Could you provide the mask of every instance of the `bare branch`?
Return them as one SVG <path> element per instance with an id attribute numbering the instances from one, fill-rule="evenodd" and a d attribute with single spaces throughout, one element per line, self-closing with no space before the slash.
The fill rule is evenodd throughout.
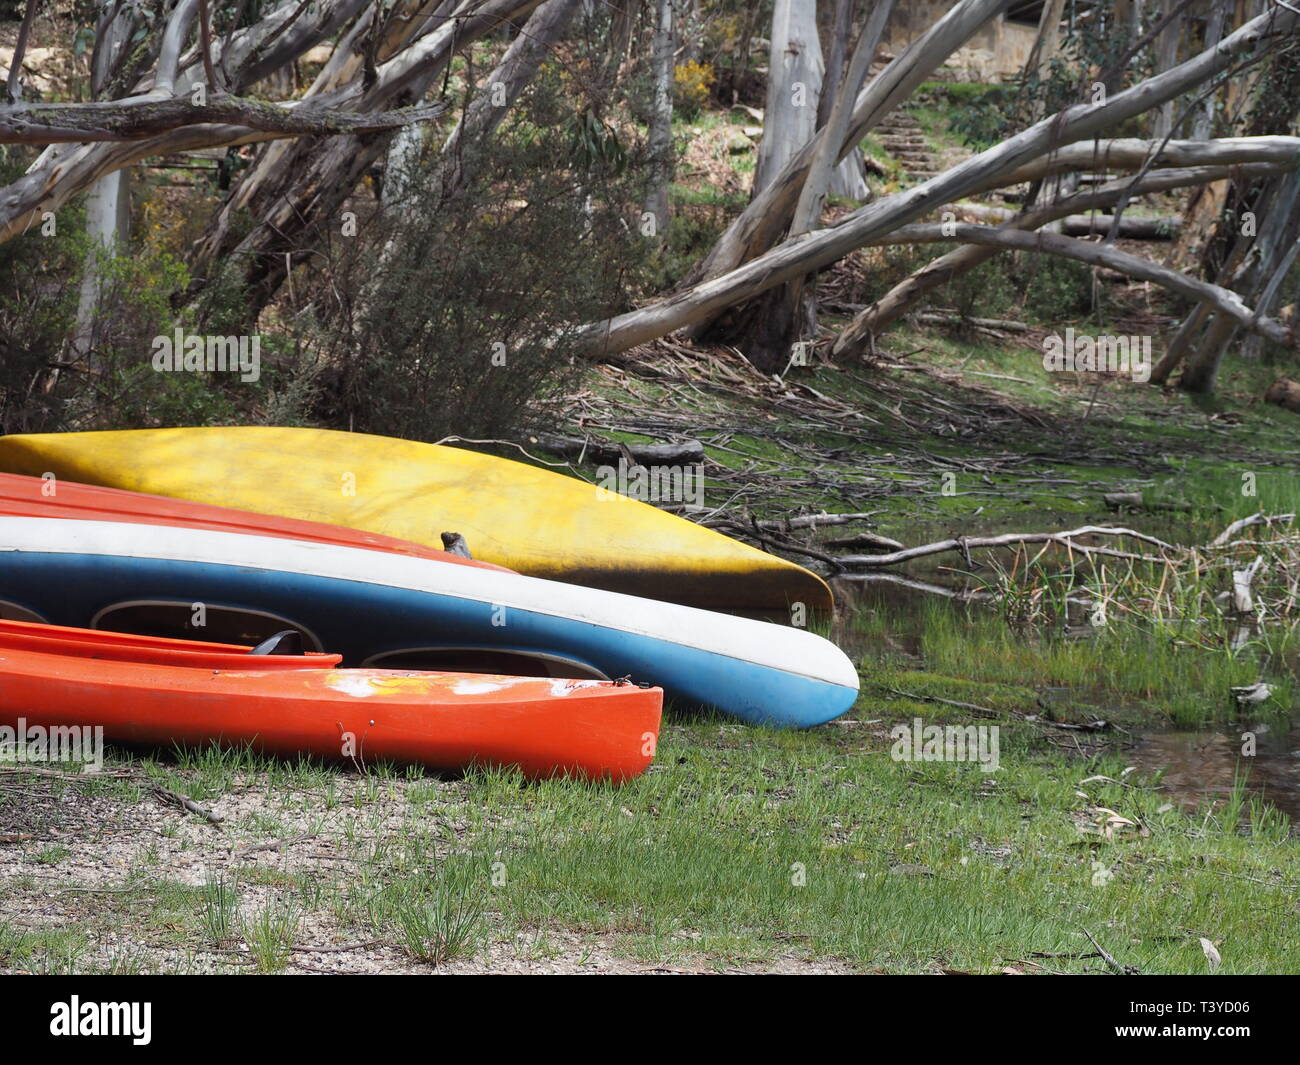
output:
<path id="1" fill-rule="evenodd" d="M 1131 538 L 1155 547 L 1162 552 L 1175 550 L 1173 546 L 1156 538 L 1127 528 L 1100 526 L 1086 526 L 1071 530 L 1047 533 L 1011 533 L 987 537 L 958 537 L 887 553 L 860 555 L 836 556 L 840 564 L 857 568 L 879 568 L 896 565 L 915 558 L 956 551 L 966 554 L 970 549 L 1021 545 L 1034 543 L 1057 544 L 1084 555 L 1100 554 L 1108 556 L 1155 562 L 1166 561 L 1163 557 L 1143 555 L 1079 543 L 1079 538 L 1106 536 Z"/>
<path id="2" fill-rule="evenodd" d="M 19 101 L 21 92 L 20 83 L 21 70 L 32 26 L 41 0 L 28 0 L 12 57 L 6 85 L 7 102 L 13 104 Z"/>
<path id="3" fill-rule="evenodd" d="M 200 44 L 202 61 L 206 81 L 210 92 L 216 92 L 222 90 L 222 85 L 218 80 L 212 59 L 212 40 L 209 13 L 207 0 L 198 0 L 198 13 Z"/>
<path id="4" fill-rule="evenodd" d="M 1045 232 L 1028 232 L 1014 228 L 989 227 L 965 223 L 907 226 L 888 235 L 889 242 L 909 243 L 940 242 L 954 239 L 970 244 L 983 244 L 1007 250 L 1039 252 L 1112 269 L 1138 280 L 1148 281 L 1210 305 L 1216 310 L 1235 319 L 1244 327 L 1280 345 L 1292 348 L 1295 339 L 1288 328 L 1275 319 L 1259 316 L 1231 290 L 1193 278 L 1150 261 L 1117 250 L 1111 246 Z"/>
<path id="5" fill-rule="evenodd" d="M 157 96 L 170 96 L 174 93 L 181 53 L 188 35 L 189 28 L 197 10 L 199 0 L 179 0 L 171 14 L 164 32 L 152 93 Z"/>
<path id="6" fill-rule="evenodd" d="M 147 99 L 66 104 L 41 104 L 0 108 L 0 143 L 52 144 L 57 143 L 112 142 L 140 140 L 185 127 L 219 123 L 283 135 L 323 135 L 371 133 L 431 120 L 447 109 L 443 103 L 379 113 L 359 113 L 305 105 L 294 106 L 225 95 L 211 98 L 204 105 L 192 105 L 187 98 Z"/>
<path id="7" fill-rule="evenodd" d="M 837 355 L 860 351 L 868 346 L 872 337 L 878 335 L 924 296 L 996 256 L 1000 249 L 985 245 L 963 245 L 929 263 L 893 287 L 883 296 L 858 314 L 836 339 L 833 351 Z M 1264 176 L 1285 172 L 1275 163 L 1253 163 L 1235 167 L 1209 166 L 1151 171 L 1136 184 L 1127 178 L 1036 207 L 1004 223 L 1004 228 L 1034 230 L 1062 218 L 1107 207 L 1123 197 L 1154 193 L 1221 180 L 1240 175 Z M 960 212 L 964 208 L 958 203 L 948 208 Z"/>

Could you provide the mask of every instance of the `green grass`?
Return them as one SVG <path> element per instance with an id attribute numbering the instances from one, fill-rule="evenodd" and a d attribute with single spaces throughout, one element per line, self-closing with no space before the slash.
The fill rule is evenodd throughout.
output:
<path id="1" fill-rule="evenodd" d="M 1035 692 L 1020 673 L 999 681 L 996 667 L 937 672 L 882 666 L 867 671 L 862 699 L 845 722 L 799 733 L 754 729 L 721 718 L 669 718 L 652 771 L 620 789 L 562 780 L 530 785 L 510 771 L 482 771 L 449 783 L 403 773 L 370 780 L 334 771 L 300 789 L 261 787 L 259 760 L 245 751 L 228 753 L 224 764 L 266 799 L 268 808 L 229 829 L 252 840 L 297 809 L 321 810 L 329 782 L 351 796 L 319 825 L 320 840 L 348 860 L 301 872 L 250 863 L 238 874 L 210 872 L 199 887 L 160 880 L 143 869 L 130 893 L 78 895 L 79 921 L 52 931 L 0 927 L 0 968 L 30 971 L 154 971 L 150 945 L 219 945 L 243 937 L 250 971 L 280 972 L 289 965 L 301 917 L 330 920 L 347 939 L 379 939 L 416 961 L 438 964 L 473 957 L 489 943 L 526 944 L 528 957 L 562 954 L 576 936 L 634 960 L 720 968 L 792 956 L 887 972 L 994 971 L 1038 953 L 1087 952 L 1086 927 L 1123 963 L 1151 972 L 1203 972 L 1200 936 L 1218 943 L 1227 972 L 1294 971 L 1295 961 L 1275 925 L 1300 889 L 1300 858 L 1284 819 L 1241 787 L 1225 803 L 1191 812 L 1173 808 L 1155 781 L 1125 775 L 1123 754 L 1083 757 L 1064 753 L 1030 725 L 1001 720 L 1001 768 L 991 773 L 974 764 L 896 762 L 890 756 L 890 724 L 919 716 L 932 724 L 990 723 L 952 707 L 893 694 L 889 688 L 1013 711 L 1029 710 Z M 103 957 L 91 949 L 98 936 L 129 926 L 140 948 Z M 1108 839 L 1097 831 L 1104 807 L 1134 823 Z M 935 621 L 923 632 L 937 658 L 954 634 Z M 1057 958 L 1040 963 L 1069 972 L 1098 969 L 1096 959 Z M 211 837 L 205 853 L 224 856 L 230 840 Z M 204 769 L 175 769 L 192 791 Z M 259 893 L 238 921 L 238 898 Z M 994 633 L 975 627 L 980 648 Z"/>
<path id="2" fill-rule="evenodd" d="M 925 613 L 922 644 L 927 668 L 941 675 L 987 682 L 1070 689 L 1074 700 L 1120 712 L 1123 719 L 1149 726 L 1163 724 L 1197 727 L 1230 717 L 1234 708 L 1229 688 L 1252 684 L 1266 675 L 1274 685 L 1273 713 L 1288 713 L 1293 707 L 1294 691 L 1287 677 L 1274 675 L 1252 646 L 1238 652 L 1208 649 L 1190 641 L 1174 627 L 1113 624 L 1084 637 L 1035 632 L 1016 632 L 990 612 L 950 610 L 937 606 Z"/>
<path id="3" fill-rule="evenodd" d="M 1225 969 L 1254 971 L 1290 965 L 1283 946 L 1260 926 L 1259 912 L 1283 907 L 1300 871 L 1294 852 L 1271 828 L 1262 841 L 1243 835 L 1221 815 L 1202 818 L 1165 810 L 1159 791 L 1091 785 L 1092 801 L 1077 797 L 1078 781 L 1097 772 L 1119 777 L 1118 762 L 1066 764 L 1049 755 L 1013 745 L 994 779 L 968 766 L 894 763 L 885 740 L 848 726 L 784 735 L 720 725 L 674 725 L 655 772 L 616 792 L 564 782 L 525 788 L 500 776 L 476 781 L 475 799 L 484 819 L 510 822 L 512 830 L 476 855 L 485 878 L 491 861 L 501 862 L 508 877 L 492 896 L 509 927 L 619 935 L 643 957 L 703 956 L 720 965 L 767 959 L 786 951 L 892 971 L 922 971 L 937 966 L 984 971 L 1036 951 L 1063 952 L 1087 949 L 1080 929 L 1087 926 L 1127 962 L 1148 971 L 1203 972 L 1198 934 L 1224 944 Z M 1095 803 L 1146 825 L 1151 834 L 1103 840 L 1078 831 Z M 1263 881 L 1233 885 L 1232 899 L 1223 896 L 1225 871 Z M 1096 860 L 1111 873 L 1105 887 L 1093 887 Z"/>
<path id="4" fill-rule="evenodd" d="M 461 859 L 439 862 L 427 876 L 402 880 L 397 898 L 391 901 L 391 920 L 407 950 L 417 960 L 437 966 L 472 954 L 483 931 L 483 916 L 490 878 L 482 877 L 482 870 Z"/>
<path id="5" fill-rule="evenodd" d="M 222 871 L 210 872 L 205 882 L 202 915 L 202 925 L 205 938 L 210 945 L 218 949 L 226 947 L 235 936 L 238 918 L 239 895 L 235 878 Z"/>
<path id="6" fill-rule="evenodd" d="M 289 961 L 302 914 L 294 903 L 281 900 L 273 900 L 242 921 L 241 927 L 242 935 L 258 971 L 264 973 L 275 973 L 283 971 Z"/>

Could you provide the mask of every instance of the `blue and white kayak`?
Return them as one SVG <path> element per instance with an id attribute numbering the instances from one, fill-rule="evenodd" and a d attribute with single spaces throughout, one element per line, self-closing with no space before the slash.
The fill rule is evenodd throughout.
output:
<path id="1" fill-rule="evenodd" d="M 524 672 L 501 667 L 501 654 L 529 660 L 553 676 L 625 677 L 661 686 L 672 698 L 713 707 L 752 723 L 781 727 L 810 727 L 837 717 L 854 705 L 859 684 L 855 665 L 834 644 L 806 630 L 549 580 L 354 547 L 173 526 L 58 518 L 0 516 L 0 615 L 28 621 L 237 641 L 261 635 L 238 627 L 298 628 L 313 647 L 340 653 L 348 665 L 466 669 L 480 655 L 486 672 Z"/>

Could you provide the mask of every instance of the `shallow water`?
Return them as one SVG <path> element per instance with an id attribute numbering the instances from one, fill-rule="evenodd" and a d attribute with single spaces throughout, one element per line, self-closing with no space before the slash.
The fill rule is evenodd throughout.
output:
<path id="1" fill-rule="evenodd" d="M 1238 773 L 1247 774 L 1246 791 L 1265 800 L 1300 824 L 1300 727 L 1251 722 L 1221 731 L 1174 731 L 1150 733 L 1140 738 L 1139 744 L 1125 755 L 1128 764 L 1137 766 L 1145 777 L 1163 770 L 1160 784 L 1172 802 L 1190 808 L 1228 797 Z M 1247 732 L 1255 735 L 1255 755 L 1243 756 Z"/>
<path id="2" fill-rule="evenodd" d="M 1227 723 L 1201 730 L 1156 730 L 1135 734 L 1132 746 L 1125 747 L 1120 755 L 1147 780 L 1159 774 L 1159 785 L 1172 803 L 1191 809 L 1228 797 L 1239 777 L 1244 776 L 1246 793 L 1269 802 L 1300 826 L 1300 719 Z M 905 584 L 888 579 L 868 582 L 836 582 L 835 593 L 844 610 L 833 637 L 855 661 L 864 661 L 869 675 L 871 658 L 885 655 L 926 669 L 921 636 L 923 612 L 937 603 L 955 611 L 984 608 L 978 600 L 964 599 L 977 585 L 930 579 Z M 866 612 L 886 617 L 885 637 L 866 636 L 852 627 L 853 617 Z M 1290 672 L 1300 676 L 1300 663 L 1290 662 Z M 1253 755 L 1249 752 L 1248 733 L 1254 737 Z M 979 646 L 971 646 L 972 657 L 979 655 Z"/>

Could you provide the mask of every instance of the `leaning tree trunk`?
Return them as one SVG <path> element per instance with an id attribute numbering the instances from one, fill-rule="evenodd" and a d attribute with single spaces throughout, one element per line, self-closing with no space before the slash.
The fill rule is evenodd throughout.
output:
<path id="1" fill-rule="evenodd" d="M 856 100 L 846 137 L 836 148 L 840 159 L 889 113 L 910 96 L 951 53 L 1011 4 L 1011 0 L 961 0 L 870 82 Z M 822 135 L 802 147 L 730 226 L 687 280 L 693 286 L 719 278 L 774 248 L 787 230 Z M 710 314 L 690 321 L 694 336 L 726 334 L 731 316 L 724 318 Z"/>
<path id="2" fill-rule="evenodd" d="M 1216 47 L 1102 102 L 1077 104 L 906 192 L 878 199 L 832 227 L 783 244 L 737 269 L 630 312 L 582 328 L 575 337 L 596 352 L 612 353 L 706 320 L 773 287 L 838 260 L 854 250 L 936 208 L 984 187 L 1004 183 L 1008 175 L 1031 167 L 1065 144 L 1085 141 L 1207 82 L 1241 59 L 1269 48 L 1295 30 L 1300 13 L 1278 8 L 1245 24 Z"/>
<path id="3" fill-rule="evenodd" d="M 1234 279 L 1233 288 L 1241 293 L 1260 316 L 1270 316 L 1280 287 L 1280 278 L 1285 276 L 1294 258 L 1293 251 L 1300 233 L 1300 173 L 1292 173 L 1282 180 L 1276 195 L 1269 197 L 1268 216 L 1276 220 L 1259 231 L 1257 244 L 1242 256 L 1243 268 Z M 1216 316 L 1202 336 L 1197 347 L 1187 355 L 1183 372 L 1178 383 L 1183 390 L 1195 393 L 1208 393 L 1214 390 L 1223 357 L 1239 333 L 1240 324 L 1221 314 Z"/>
<path id="4" fill-rule="evenodd" d="M 843 82 L 852 31 L 854 0 L 836 0 L 824 80 L 818 106 L 818 130 L 826 125 L 833 103 L 838 99 Z M 861 201 L 869 198 L 870 192 L 865 180 L 865 169 L 862 149 L 856 145 L 836 166 L 830 182 L 829 192 L 843 198 Z"/>

